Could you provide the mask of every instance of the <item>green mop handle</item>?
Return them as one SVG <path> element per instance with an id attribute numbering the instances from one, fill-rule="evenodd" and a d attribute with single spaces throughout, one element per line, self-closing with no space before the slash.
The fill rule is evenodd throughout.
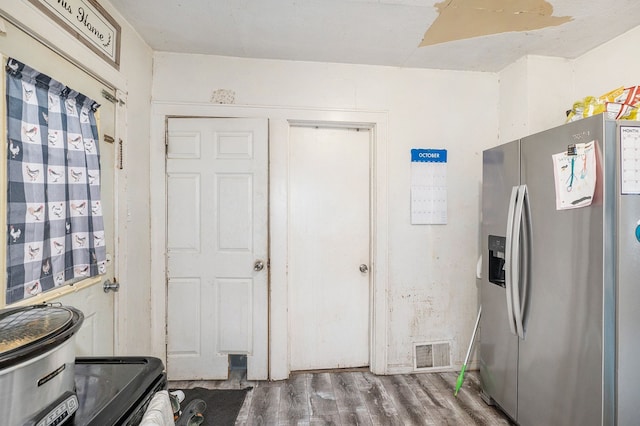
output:
<path id="1" fill-rule="evenodd" d="M 479 325 L 479 321 L 481 316 L 482 306 L 480 306 L 475 324 L 474 329 L 469 345 L 465 360 L 460 373 L 457 380 L 454 396 L 457 396 L 458 392 L 461 387 L 464 380 L 464 376 L 469 359 L 473 346 Z"/>

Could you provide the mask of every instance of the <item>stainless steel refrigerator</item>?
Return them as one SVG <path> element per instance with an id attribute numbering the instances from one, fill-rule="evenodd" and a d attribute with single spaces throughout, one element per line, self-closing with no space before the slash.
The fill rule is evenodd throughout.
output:
<path id="1" fill-rule="evenodd" d="M 497 405 L 519 425 L 638 425 L 640 421 L 640 280 L 640 122 L 613 122 L 598 115 L 529 136 L 483 152 L 482 225 L 481 229 L 483 266 L 481 289 L 482 316 L 480 326 L 480 370 L 483 395 L 486 402 Z M 566 197 L 585 174 L 595 181 L 590 201 L 584 194 L 573 202 Z M 584 150 L 591 143 L 593 164 L 587 167 Z"/>

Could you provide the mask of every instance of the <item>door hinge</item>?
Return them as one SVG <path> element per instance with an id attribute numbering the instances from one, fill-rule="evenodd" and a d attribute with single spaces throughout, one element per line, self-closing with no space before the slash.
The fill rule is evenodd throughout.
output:
<path id="1" fill-rule="evenodd" d="M 123 106 L 126 104 L 123 100 L 118 98 L 114 95 L 103 89 L 101 93 L 104 99 L 108 101 L 118 105 Z"/>
<path id="2" fill-rule="evenodd" d="M 167 123 L 165 127 L 165 157 L 167 157 L 168 153 L 169 140 L 168 123 Z"/>

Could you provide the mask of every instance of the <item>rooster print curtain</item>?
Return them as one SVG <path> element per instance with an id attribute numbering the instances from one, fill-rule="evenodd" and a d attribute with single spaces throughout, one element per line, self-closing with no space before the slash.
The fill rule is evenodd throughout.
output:
<path id="1" fill-rule="evenodd" d="M 11 303 L 27 298 L 69 282 L 105 273 L 106 249 L 100 195 L 100 173 L 97 126 L 94 113 L 100 105 L 89 98 L 13 59 L 7 61 L 7 122 L 8 140 L 7 273 L 6 303 Z"/>

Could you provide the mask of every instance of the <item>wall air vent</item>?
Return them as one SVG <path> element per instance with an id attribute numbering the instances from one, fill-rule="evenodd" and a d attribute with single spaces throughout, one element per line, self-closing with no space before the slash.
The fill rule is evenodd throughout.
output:
<path id="1" fill-rule="evenodd" d="M 428 343 L 414 343 L 414 370 L 421 370 L 444 369 L 451 366 L 450 347 L 450 342 L 430 342 Z"/>

